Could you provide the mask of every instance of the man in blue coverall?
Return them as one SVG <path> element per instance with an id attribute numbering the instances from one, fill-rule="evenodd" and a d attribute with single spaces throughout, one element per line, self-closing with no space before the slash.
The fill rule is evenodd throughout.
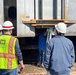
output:
<path id="1" fill-rule="evenodd" d="M 46 48 L 46 36 L 45 31 L 41 31 L 40 35 L 39 33 L 38 42 L 38 47 L 39 53 L 37 62 L 37 66 L 42 67 L 43 67 L 43 61 L 44 51 Z"/>
<path id="2" fill-rule="evenodd" d="M 74 47 L 72 41 L 68 39 L 65 37 L 64 38 L 64 33 L 66 33 L 66 28 L 67 30 L 66 24 L 65 24 L 62 22 L 61 22 L 56 25 L 55 26 L 55 35 L 56 33 L 55 37 L 54 37 L 51 39 L 49 41 L 46 46 L 46 49 L 44 55 L 44 65 L 47 71 L 49 71 L 51 75 L 70 75 L 70 71 L 72 66 L 73 66 L 75 60 L 75 56 Z"/>

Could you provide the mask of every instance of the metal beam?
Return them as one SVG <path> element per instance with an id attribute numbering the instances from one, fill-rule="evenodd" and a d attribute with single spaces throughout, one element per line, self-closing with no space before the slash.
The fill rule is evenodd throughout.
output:
<path id="1" fill-rule="evenodd" d="M 38 0 L 38 7 L 39 13 L 38 11 L 39 14 L 38 15 L 39 19 L 42 19 L 42 11 L 43 7 L 42 9 L 43 1 L 44 0 Z"/>
<path id="2" fill-rule="evenodd" d="M 65 19 L 65 0 L 61 0 L 61 19 Z"/>
<path id="3" fill-rule="evenodd" d="M 57 19 L 57 0 L 53 0 L 53 19 Z"/>
<path id="4" fill-rule="evenodd" d="M 36 0 L 34 0 L 34 19 L 36 19 Z"/>

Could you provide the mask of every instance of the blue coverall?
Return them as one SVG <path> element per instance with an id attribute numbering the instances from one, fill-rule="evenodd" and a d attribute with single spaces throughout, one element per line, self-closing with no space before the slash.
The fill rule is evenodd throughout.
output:
<path id="1" fill-rule="evenodd" d="M 44 32 L 43 32 L 39 34 L 38 45 L 39 52 L 38 59 L 38 63 L 42 63 L 43 61 L 43 57 L 44 51 L 46 48 L 46 35 L 45 37 Z"/>
<path id="2" fill-rule="evenodd" d="M 44 65 L 47 70 L 52 74 L 50 75 L 70 75 L 70 70 L 73 65 L 75 60 L 75 56 L 74 47 L 72 41 L 63 36 L 55 36 L 54 38 L 50 39 L 48 43 L 47 44 L 46 49 L 44 55 Z"/>

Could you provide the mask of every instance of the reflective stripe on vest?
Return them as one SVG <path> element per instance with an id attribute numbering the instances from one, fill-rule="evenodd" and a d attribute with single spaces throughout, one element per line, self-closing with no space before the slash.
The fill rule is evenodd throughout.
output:
<path id="1" fill-rule="evenodd" d="M 15 58 L 17 57 L 13 54 L 1 54 L 0 52 L 0 58 L 3 58 L 1 57 L 6 58 Z"/>
<path id="2" fill-rule="evenodd" d="M 0 58 L 7 58 L 8 62 L 7 60 L 7 67 L 8 69 L 12 68 L 12 59 L 17 57 L 15 55 L 14 53 L 13 55 L 13 47 L 12 49 L 13 46 L 15 37 L 12 37 L 12 35 L 9 41 L 8 48 L 8 53 L 0 53 Z"/>

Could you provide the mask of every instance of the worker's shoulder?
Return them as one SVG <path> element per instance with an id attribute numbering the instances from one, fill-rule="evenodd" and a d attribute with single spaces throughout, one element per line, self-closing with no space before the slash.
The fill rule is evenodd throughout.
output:
<path id="1" fill-rule="evenodd" d="M 57 36 L 56 36 L 52 38 L 51 41 L 55 41 L 60 40 L 61 37 L 61 40 L 71 43 L 73 42 L 68 38 L 64 36 L 59 37 Z"/>
<path id="2" fill-rule="evenodd" d="M 65 37 L 63 38 L 65 38 L 67 42 L 72 43 L 73 43 L 69 38 Z"/>
<path id="3" fill-rule="evenodd" d="M 18 38 L 14 36 L 11 37 L 15 39 L 18 40 Z"/>

